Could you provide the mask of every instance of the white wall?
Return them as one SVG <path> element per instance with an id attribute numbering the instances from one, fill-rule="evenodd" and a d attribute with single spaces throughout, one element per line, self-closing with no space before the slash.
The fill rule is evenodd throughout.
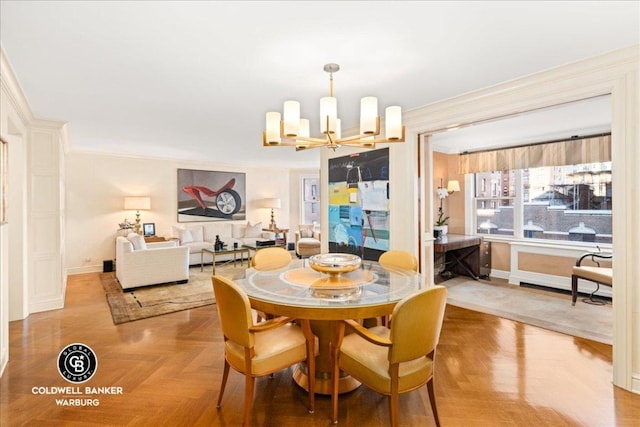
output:
<path id="1" fill-rule="evenodd" d="M 252 223 L 261 222 L 266 227 L 270 220 L 270 210 L 258 207 L 257 200 L 268 197 L 279 197 L 282 201 L 282 208 L 275 213 L 277 225 L 284 227 L 289 224 L 290 212 L 289 194 L 290 190 L 290 176 L 280 168 L 248 168 L 210 162 L 193 162 L 165 159 L 141 158 L 82 152 L 70 151 L 66 157 L 66 268 L 69 274 L 103 270 L 103 260 L 113 260 L 115 256 L 115 241 L 118 225 L 126 218 L 133 223 L 136 213 L 123 210 L 124 197 L 134 195 L 151 197 L 151 211 L 141 211 L 141 222 L 151 222 L 156 224 L 156 235 L 171 236 L 171 226 L 177 225 L 177 169 L 195 169 L 246 173 L 246 219 Z"/>

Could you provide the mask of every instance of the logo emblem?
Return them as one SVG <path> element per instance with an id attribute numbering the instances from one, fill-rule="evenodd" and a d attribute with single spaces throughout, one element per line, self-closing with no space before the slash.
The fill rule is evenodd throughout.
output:
<path id="1" fill-rule="evenodd" d="M 97 358 L 93 350 L 87 345 L 80 343 L 74 343 L 67 346 L 59 353 L 57 362 L 59 374 L 66 380 L 73 383 L 83 383 L 89 380 L 95 373 L 97 369 Z"/>

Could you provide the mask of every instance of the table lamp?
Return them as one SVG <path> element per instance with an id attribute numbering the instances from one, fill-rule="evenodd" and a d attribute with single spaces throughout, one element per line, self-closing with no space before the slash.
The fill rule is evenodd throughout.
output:
<path id="1" fill-rule="evenodd" d="M 136 218 L 135 222 L 134 229 L 137 234 L 141 234 L 140 215 L 140 210 L 150 210 L 150 197 L 125 197 L 124 204 L 124 210 L 136 210 Z"/>
<path id="2" fill-rule="evenodd" d="M 261 203 L 262 207 L 271 209 L 271 221 L 269 227 L 269 228 L 273 230 L 277 229 L 277 227 L 274 218 L 274 209 L 280 209 L 281 207 L 281 200 L 278 198 L 264 198 Z"/>

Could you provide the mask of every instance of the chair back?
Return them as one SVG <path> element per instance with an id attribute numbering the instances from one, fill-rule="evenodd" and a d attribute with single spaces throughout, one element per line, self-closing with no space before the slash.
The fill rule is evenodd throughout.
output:
<path id="1" fill-rule="evenodd" d="M 314 236 L 314 225 L 312 224 L 300 224 L 299 227 L 299 234 L 301 238 L 313 238 Z"/>
<path id="2" fill-rule="evenodd" d="M 433 286 L 408 297 L 399 302 L 394 309 L 392 316 L 391 328 L 389 337 L 393 344 L 389 350 L 389 363 L 398 363 L 413 360 L 431 353 L 438 343 L 445 310 L 447 290 L 444 286 Z"/>
<path id="3" fill-rule="evenodd" d="M 244 347 L 253 347 L 254 343 L 253 335 L 249 333 L 249 329 L 253 324 L 252 316 L 249 299 L 245 292 L 232 281 L 224 277 L 216 275 L 212 278 L 213 288 L 216 300 L 216 304 L 223 334 L 227 339 L 236 343 Z"/>
<path id="4" fill-rule="evenodd" d="M 392 267 L 396 267 L 407 270 L 418 271 L 418 264 L 417 260 L 415 256 L 409 252 L 400 250 L 391 250 L 384 253 L 380 256 L 378 261 L 380 265 L 384 266 Z"/>
<path id="5" fill-rule="evenodd" d="M 251 261 L 251 266 L 257 270 L 274 270 L 282 268 L 289 264 L 292 259 L 291 254 L 286 249 L 279 247 L 274 247 L 272 248 L 265 248 L 256 251 Z"/>

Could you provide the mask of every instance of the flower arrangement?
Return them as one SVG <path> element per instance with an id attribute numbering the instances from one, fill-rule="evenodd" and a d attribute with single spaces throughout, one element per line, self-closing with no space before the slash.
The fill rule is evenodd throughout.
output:
<path id="1" fill-rule="evenodd" d="M 121 223 L 119 223 L 119 231 L 122 230 L 133 230 L 135 226 L 134 224 L 130 222 L 125 218 L 123 222 Z"/>
<path id="2" fill-rule="evenodd" d="M 442 226 L 447 225 L 447 221 L 449 220 L 449 216 L 444 216 L 444 214 L 442 206 L 442 200 L 447 197 L 449 193 L 448 192 L 446 188 L 439 187 L 437 190 L 437 194 L 440 200 L 440 206 L 438 210 L 438 218 L 436 222 L 435 223 L 436 226 Z"/>

